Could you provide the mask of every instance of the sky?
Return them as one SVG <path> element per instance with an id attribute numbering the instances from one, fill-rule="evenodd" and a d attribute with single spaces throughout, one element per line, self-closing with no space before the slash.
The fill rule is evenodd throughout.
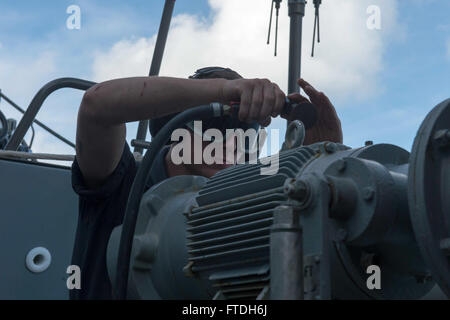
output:
<path id="1" fill-rule="evenodd" d="M 308 1 L 303 28 L 302 76 L 331 99 L 341 120 L 344 134 L 344 144 L 353 147 L 362 146 L 367 139 L 379 143 L 391 143 L 410 151 L 418 128 L 428 112 L 439 103 L 450 97 L 450 0 L 323 0 L 320 15 L 321 43 L 316 45 L 315 56 L 310 56 L 314 16 L 312 1 Z M 160 0 L 81 0 L 23 1 L 1 0 L 0 5 L 0 90 L 25 110 L 39 89 L 49 81 L 62 77 L 75 77 L 98 82 L 121 77 L 148 75 L 164 2 Z M 287 93 L 289 34 L 289 20 L 287 10 L 287 0 L 281 3 L 277 58 L 273 54 L 273 36 L 270 45 L 266 44 L 271 0 L 177 0 L 160 73 L 164 76 L 187 77 L 198 68 L 215 65 L 231 67 L 247 78 L 267 78 L 275 82 Z M 44 104 L 37 118 L 70 140 L 75 141 L 76 119 L 83 92 L 71 89 L 62 89 L 51 95 Z M 74 150 L 36 126 L 36 134 L 33 152 L 73 154 Z M 66 9 L 73 4 L 80 8 L 80 29 L 69 29 L 66 22 L 71 15 Z M 4 101 L 0 101 L 0 110 L 8 117 L 20 120 L 21 115 Z M 268 129 L 280 129 L 283 138 L 286 124 L 284 120 L 276 118 Z M 136 134 L 136 124 L 127 124 L 127 138 L 129 142 Z"/>

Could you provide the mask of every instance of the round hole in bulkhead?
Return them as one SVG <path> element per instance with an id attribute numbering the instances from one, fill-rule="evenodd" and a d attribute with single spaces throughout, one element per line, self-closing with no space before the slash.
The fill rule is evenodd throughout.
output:
<path id="1" fill-rule="evenodd" d="M 40 265 L 44 262 L 45 258 L 42 254 L 37 254 L 33 259 L 33 263 L 37 265 Z"/>

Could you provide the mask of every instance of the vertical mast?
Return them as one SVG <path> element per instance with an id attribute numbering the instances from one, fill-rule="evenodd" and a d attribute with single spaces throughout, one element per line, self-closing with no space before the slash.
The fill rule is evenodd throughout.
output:
<path id="1" fill-rule="evenodd" d="M 301 72 L 301 59 L 302 37 L 302 21 L 305 14 L 305 10 L 306 0 L 288 0 L 288 12 L 290 19 L 290 29 L 289 52 L 289 60 L 288 93 L 299 92 L 299 87 L 297 83 L 297 79 L 300 78 Z"/>
<path id="2" fill-rule="evenodd" d="M 155 47 L 151 65 L 149 73 L 149 76 L 155 76 L 159 75 L 160 68 L 162 60 L 171 20 L 175 3 L 176 0 L 166 0 L 165 3 L 162 16 Z M 148 120 L 144 120 L 139 122 L 137 133 L 136 140 L 145 140 L 148 128 Z M 142 153 L 144 148 L 136 146 L 134 152 Z"/>

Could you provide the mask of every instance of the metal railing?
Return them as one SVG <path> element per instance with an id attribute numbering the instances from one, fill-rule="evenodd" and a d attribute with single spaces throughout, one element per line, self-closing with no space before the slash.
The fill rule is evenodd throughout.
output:
<path id="1" fill-rule="evenodd" d="M 24 113 L 24 114 L 12 136 L 5 147 L 6 150 L 16 151 L 33 122 L 34 122 L 62 141 L 74 147 L 74 144 L 51 129 L 42 123 L 35 119 L 37 114 L 45 101 L 50 94 L 62 88 L 71 88 L 85 91 L 97 83 L 94 82 L 75 78 L 61 78 L 51 81 L 42 87 L 34 97 L 26 111 L 22 109 L 4 95 L 0 93 L 5 100 L 18 110 Z"/>

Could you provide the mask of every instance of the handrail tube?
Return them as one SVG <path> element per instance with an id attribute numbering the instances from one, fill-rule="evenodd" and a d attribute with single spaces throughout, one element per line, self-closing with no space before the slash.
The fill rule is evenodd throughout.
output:
<path id="1" fill-rule="evenodd" d="M 48 83 L 40 89 L 36 95 L 35 95 L 21 120 L 13 135 L 7 144 L 4 150 L 9 150 L 16 151 L 30 127 L 37 114 L 46 98 L 53 92 L 62 88 L 71 88 L 85 91 L 97 83 L 75 78 L 59 78 Z"/>
<path id="2" fill-rule="evenodd" d="M 57 138 L 74 148 L 75 148 L 75 144 L 70 141 L 51 129 L 43 123 L 36 119 L 34 119 L 33 122 Z M 0 98 L 2 98 L 17 110 L 23 114 L 25 114 L 26 111 L 20 107 L 5 95 L 0 91 Z"/>

